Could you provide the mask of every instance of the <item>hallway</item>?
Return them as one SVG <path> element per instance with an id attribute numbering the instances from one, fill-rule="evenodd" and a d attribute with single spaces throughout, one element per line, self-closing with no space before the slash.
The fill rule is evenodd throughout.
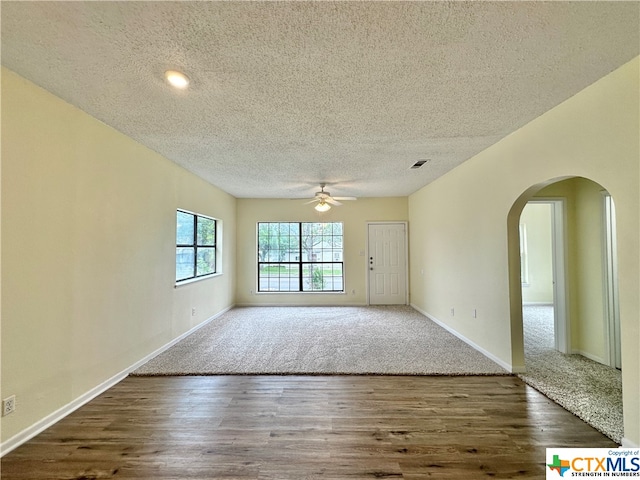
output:
<path id="1" fill-rule="evenodd" d="M 554 349 L 553 325 L 553 306 L 523 306 L 526 373 L 518 375 L 526 382 L 618 443 L 621 443 L 623 436 L 622 383 L 621 372 L 611 367 L 601 364 L 579 355 L 565 355 Z"/>

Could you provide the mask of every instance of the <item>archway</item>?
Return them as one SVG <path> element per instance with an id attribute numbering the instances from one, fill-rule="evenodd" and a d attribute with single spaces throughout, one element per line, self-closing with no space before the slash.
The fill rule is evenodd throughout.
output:
<path id="1" fill-rule="evenodd" d="M 611 198 L 604 187 L 586 178 L 573 177 L 555 179 L 534 186 L 523 193 L 512 206 L 508 216 L 509 277 L 513 359 L 521 378 L 616 441 L 621 442 L 623 436 L 622 417 L 622 382 L 620 372 L 610 366 L 611 349 L 615 342 L 610 333 L 614 331 L 605 312 L 617 312 L 617 308 L 609 308 L 609 304 L 615 301 L 615 265 L 607 268 L 607 262 L 615 258 L 615 235 L 606 236 L 607 224 L 612 222 L 615 234 L 614 209 L 607 206 Z M 562 349 L 543 350 L 532 348 L 531 340 L 527 341 L 523 313 L 521 265 L 520 218 L 527 203 L 537 198 L 560 199 L 567 203 L 565 255 L 566 284 L 560 286 L 559 294 L 566 299 L 567 335 L 567 347 L 562 354 Z M 612 398 L 605 398 L 605 391 L 612 391 Z"/>

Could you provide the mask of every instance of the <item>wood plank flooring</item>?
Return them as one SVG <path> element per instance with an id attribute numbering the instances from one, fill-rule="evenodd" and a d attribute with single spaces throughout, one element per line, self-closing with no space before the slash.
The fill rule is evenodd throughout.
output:
<path id="1" fill-rule="evenodd" d="M 130 377 L 2 459 L 1 479 L 25 479 L 255 479 L 266 480 L 305 479 L 406 479 L 545 478 L 545 447 L 613 447 L 615 443 L 514 377 L 304 376 L 223 376 L 215 377 Z"/>

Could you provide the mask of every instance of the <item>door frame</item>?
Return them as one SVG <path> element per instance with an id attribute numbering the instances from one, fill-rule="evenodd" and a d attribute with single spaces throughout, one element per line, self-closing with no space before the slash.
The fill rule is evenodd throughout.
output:
<path id="1" fill-rule="evenodd" d="M 405 305 L 409 305 L 409 272 L 408 229 L 408 221 L 367 221 L 365 227 L 366 248 L 365 251 L 365 274 L 366 296 L 366 304 L 370 307 L 370 286 L 369 263 L 370 252 L 369 237 L 369 225 L 383 225 L 387 224 L 398 225 L 404 225 L 405 259 Z"/>
<path id="2" fill-rule="evenodd" d="M 620 316 L 618 290 L 618 280 L 617 247 L 615 202 L 613 198 L 606 190 L 602 192 L 603 200 L 603 263 L 604 285 L 605 326 L 604 330 L 606 355 L 605 359 L 611 367 L 622 369 Z"/>
<path id="3" fill-rule="evenodd" d="M 567 274 L 568 270 L 568 250 L 566 230 L 567 219 L 566 204 L 566 199 L 562 197 L 533 197 L 527 203 L 551 204 L 551 220 L 553 287 L 554 329 L 554 339 L 555 349 L 566 354 L 572 353 L 571 342 L 571 329 L 569 311 Z"/>

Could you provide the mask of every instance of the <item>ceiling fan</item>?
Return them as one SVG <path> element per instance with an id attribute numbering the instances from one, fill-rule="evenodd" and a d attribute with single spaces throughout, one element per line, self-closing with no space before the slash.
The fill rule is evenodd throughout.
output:
<path id="1" fill-rule="evenodd" d="M 314 209 L 320 212 L 324 212 L 328 211 L 331 207 L 331 205 L 339 206 L 343 204 L 339 201 L 348 201 L 357 200 L 357 197 L 332 197 L 329 192 L 324 190 L 326 184 L 320 184 L 321 190 L 315 193 L 315 197 L 311 200 L 304 204 L 308 204 L 318 202 Z"/>

